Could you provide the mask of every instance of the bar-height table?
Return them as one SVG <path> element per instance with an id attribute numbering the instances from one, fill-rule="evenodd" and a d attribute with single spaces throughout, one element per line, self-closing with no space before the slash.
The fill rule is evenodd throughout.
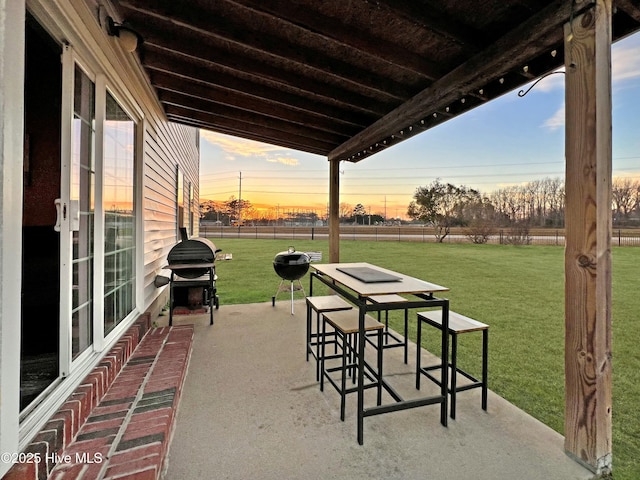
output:
<path id="1" fill-rule="evenodd" d="M 310 295 L 313 295 L 313 283 L 315 278 L 356 305 L 359 310 L 358 362 L 364 362 L 365 335 L 364 326 L 364 319 L 367 312 L 400 309 L 442 307 L 442 359 L 448 359 L 448 321 L 449 303 L 447 299 L 437 298 L 433 294 L 448 291 L 448 288 L 366 263 L 332 263 L 310 265 L 315 271 L 310 274 Z M 359 445 L 363 445 L 363 425 L 364 417 L 438 403 L 441 405 L 441 424 L 447 427 L 447 396 L 448 374 L 447 362 L 443 360 L 441 371 L 441 395 L 405 400 L 381 377 L 383 387 L 396 402 L 364 408 L 364 368 L 358 368 L 357 394 L 358 415 L 357 436 Z M 401 303 L 371 303 L 367 301 L 368 297 L 387 294 L 411 295 L 415 297 Z"/>

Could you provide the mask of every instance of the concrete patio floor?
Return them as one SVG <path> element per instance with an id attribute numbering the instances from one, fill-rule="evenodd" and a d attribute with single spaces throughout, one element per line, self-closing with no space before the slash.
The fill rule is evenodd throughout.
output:
<path id="1" fill-rule="evenodd" d="M 548 480 L 591 479 L 594 475 L 564 454 L 562 436 L 490 391 L 487 413 L 481 409 L 479 388 L 458 394 L 456 421 L 449 419 L 448 428 L 440 425 L 440 407 L 436 405 L 364 418 L 364 445 L 357 444 L 355 393 L 348 396 L 345 422 L 340 421 L 339 394 L 328 384 L 322 393 L 315 379 L 315 362 L 304 360 L 305 312 L 304 300 L 295 301 L 295 315 L 291 315 L 289 300 L 281 300 L 273 308 L 271 302 L 243 305 L 222 305 L 215 313 L 215 325 L 208 326 L 209 315 L 175 316 L 174 325 L 195 323 L 195 336 L 192 355 L 177 417 L 177 423 L 169 453 L 165 480 L 226 479 L 421 479 L 543 479 Z M 408 366 L 403 364 L 401 348 L 384 350 L 384 370 L 401 395 L 415 396 L 415 345 L 410 345 Z M 423 379 L 422 395 L 435 385 Z"/>

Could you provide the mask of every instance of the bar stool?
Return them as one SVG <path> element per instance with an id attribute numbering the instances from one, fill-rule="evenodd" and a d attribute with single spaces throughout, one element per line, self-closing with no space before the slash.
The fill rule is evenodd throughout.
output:
<path id="1" fill-rule="evenodd" d="M 320 390 L 324 391 L 324 381 L 325 377 L 334 387 L 341 397 L 340 419 L 344 422 L 346 395 L 357 391 L 357 386 L 346 388 L 347 371 L 351 372 L 352 381 L 355 385 L 359 366 L 363 369 L 364 376 L 369 383 L 364 385 L 364 389 L 377 388 L 377 405 L 381 405 L 382 397 L 382 385 L 383 347 L 382 340 L 384 325 L 369 315 L 365 315 L 365 332 L 377 331 L 377 341 L 375 345 L 370 339 L 365 339 L 377 348 L 377 365 L 375 369 L 364 360 L 358 363 L 358 348 L 359 314 L 358 310 L 350 311 L 323 312 L 323 337 L 328 323 L 333 328 L 336 335 L 336 343 L 341 347 L 341 352 L 333 355 L 325 355 L 325 349 L 326 343 L 322 342 L 322 352 L 320 357 L 321 371 Z M 340 366 L 327 368 L 325 364 L 326 360 L 336 359 L 341 358 Z M 340 385 L 331 377 L 330 372 L 341 371 Z"/>
<path id="2" fill-rule="evenodd" d="M 487 411 L 487 384 L 488 362 L 488 337 L 489 325 L 485 324 L 462 315 L 455 312 L 449 311 L 449 321 L 448 332 L 451 338 L 451 361 L 447 363 L 451 369 L 450 384 L 447 388 L 451 395 L 450 417 L 455 420 L 456 408 L 456 393 L 478 387 L 482 389 L 482 409 Z M 482 378 L 479 380 L 457 366 L 457 338 L 459 334 L 482 330 Z M 429 372 L 432 370 L 441 369 L 442 363 L 426 367 L 420 367 L 421 353 L 421 326 L 424 322 L 442 331 L 442 316 L 441 311 L 418 312 L 417 339 L 417 361 L 416 388 L 420 389 L 420 379 L 422 374 L 441 387 L 441 382 Z M 461 386 L 457 386 L 457 372 L 472 382 Z"/>
<path id="3" fill-rule="evenodd" d="M 309 361 L 310 353 L 316 360 L 316 380 L 320 381 L 320 366 L 319 362 L 320 338 L 320 314 L 327 312 L 353 309 L 352 305 L 347 302 L 341 297 L 337 295 L 328 295 L 324 296 L 306 296 L 307 311 L 306 340 L 306 360 Z M 316 325 L 315 334 L 312 330 L 312 310 L 316 312 Z M 333 331 L 328 334 L 333 337 Z M 335 336 L 332 342 L 335 343 Z"/>
<path id="4" fill-rule="evenodd" d="M 408 344 L 407 340 L 408 326 L 408 309 L 404 309 L 404 337 L 400 338 L 392 332 L 390 332 L 388 327 L 389 311 L 385 310 L 385 319 L 384 342 L 383 348 L 387 348 L 404 347 L 404 363 L 408 364 Z M 386 294 L 384 295 L 376 295 L 368 297 L 368 300 L 374 303 L 402 303 L 408 301 L 403 297 L 396 294 Z M 378 321 L 381 321 L 381 311 L 378 311 Z M 390 338 L 392 339 L 392 343 L 388 343 Z"/>

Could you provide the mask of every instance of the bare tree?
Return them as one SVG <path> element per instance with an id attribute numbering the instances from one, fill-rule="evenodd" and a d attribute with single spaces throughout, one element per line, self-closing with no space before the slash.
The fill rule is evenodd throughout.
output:
<path id="1" fill-rule="evenodd" d="M 340 219 L 349 218 L 351 215 L 353 208 L 350 204 L 343 202 L 339 204 L 339 215 Z"/>
<path id="2" fill-rule="evenodd" d="M 614 221 L 620 222 L 624 222 L 628 220 L 631 213 L 638 203 L 638 193 L 640 190 L 640 182 L 632 180 L 628 178 L 617 178 L 613 180 L 612 187 L 612 206 L 614 214 Z"/>
<path id="3" fill-rule="evenodd" d="M 493 192 L 490 196 L 491 201 L 496 211 L 496 217 L 508 220 L 504 226 L 513 225 L 519 222 L 525 222 L 529 225 L 552 226 L 562 226 L 564 210 L 564 182 L 560 179 L 545 178 L 520 185 L 508 187 Z"/>
<path id="4" fill-rule="evenodd" d="M 491 196 L 492 201 L 497 211 L 501 213 L 504 218 L 508 219 L 509 223 L 514 223 L 523 217 L 524 212 L 524 208 L 519 187 L 508 187 L 496 191 Z"/>
<path id="5" fill-rule="evenodd" d="M 551 226 L 562 227 L 564 224 L 564 212 L 565 192 L 564 181 L 559 178 L 552 179 L 550 178 L 543 179 L 544 202 L 543 221 L 540 225 L 547 226 Z"/>

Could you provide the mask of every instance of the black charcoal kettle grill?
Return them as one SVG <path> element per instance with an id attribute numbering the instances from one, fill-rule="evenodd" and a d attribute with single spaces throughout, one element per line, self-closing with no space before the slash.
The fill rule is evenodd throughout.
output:
<path id="1" fill-rule="evenodd" d="M 283 291 L 290 291 L 291 295 L 291 314 L 294 315 L 294 290 L 302 290 L 303 294 L 305 293 L 300 280 L 307 272 L 311 261 L 309 254 L 302 252 L 296 252 L 294 247 L 291 245 L 287 251 L 279 252 L 275 257 L 273 261 L 273 266 L 275 271 L 282 280 L 275 295 L 272 298 L 272 306 L 275 306 L 276 296 Z M 290 286 L 285 285 L 288 280 L 290 282 Z"/>
<path id="2" fill-rule="evenodd" d="M 170 306 L 169 325 L 172 325 L 173 313 L 177 298 L 190 309 L 196 309 L 208 304 L 210 313 L 210 324 L 213 324 L 213 309 L 219 309 L 219 299 L 217 295 L 215 267 L 214 263 L 216 254 L 221 251 L 209 239 L 196 237 L 189 239 L 186 233 L 186 229 L 181 229 L 182 241 L 176 244 L 170 251 L 167 257 L 168 265 L 163 267 L 171 270 L 170 278 L 157 276 L 155 282 L 158 287 L 170 283 Z"/>

